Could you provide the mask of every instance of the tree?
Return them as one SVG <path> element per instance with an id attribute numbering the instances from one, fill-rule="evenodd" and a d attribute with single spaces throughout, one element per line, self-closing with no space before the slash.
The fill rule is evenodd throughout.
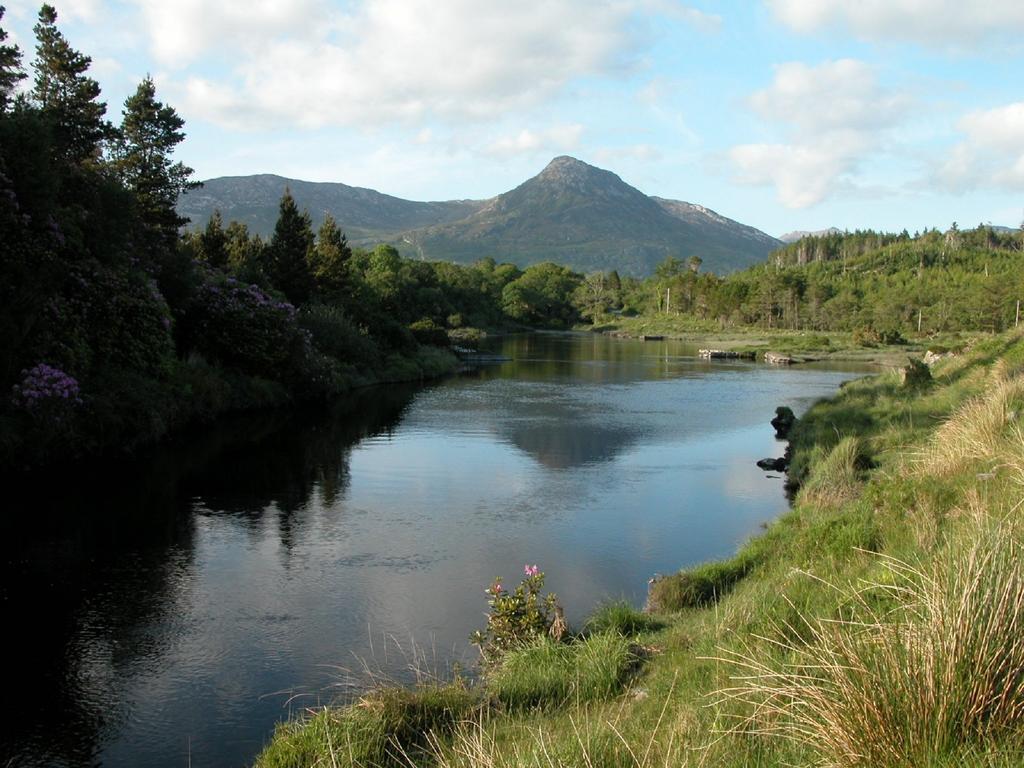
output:
<path id="1" fill-rule="evenodd" d="M 327 214 L 318 232 L 315 246 L 310 253 L 310 266 L 317 289 L 324 295 L 338 296 L 344 289 L 348 280 L 348 263 L 352 254 L 346 238 L 331 215 Z"/>
<path id="2" fill-rule="evenodd" d="M 574 306 L 578 308 L 581 316 L 596 324 L 600 318 L 614 307 L 618 295 L 612 291 L 608 280 L 602 272 L 595 272 L 586 276 L 573 293 L 572 299 Z"/>
<path id="3" fill-rule="evenodd" d="M 102 141 L 112 135 L 111 125 L 104 119 L 106 104 L 98 100 L 100 88 L 97 82 L 86 75 L 92 59 L 73 49 L 56 27 L 57 13 L 51 5 L 42 5 L 34 31 L 37 40 L 36 57 L 33 66 L 36 71 L 33 98 L 53 126 L 55 151 L 59 159 L 70 165 L 78 165 L 98 157 Z"/>
<path id="4" fill-rule="evenodd" d="M 219 209 L 215 209 L 204 231 L 199 237 L 199 258 L 215 268 L 221 270 L 226 270 L 228 265 L 228 253 L 227 248 L 228 236 L 223 227 L 223 219 Z"/>
<path id="5" fill-rule="evenodd" d="M 188 220 L 178 215 L 175 205 L 181 193 L 200 185 L 191 180 L 192 169 L 179 162 L 173 162 L 171 157 L 177 145 L 184 140 L 183 121 L 171 107 L 156 100 L 154 80 L 147 76 L 138 86 L 136 92 L 125 101 L 122 124 L 117 143 L 115 167 L 119 176 L 127 188 L 133 192 L 141 219 L 148 230 L 166 244 L 173 245 L 177 238 L 179 229 Z"/>
<path id="6" fill-rule="evenodd" d="M 507 284 L 502 291 L 502 307 L 508 316 L 520 322 L 551 327 L 569 327 L 578 319 L 578 313 L 571 300 L 581 281 L 581 276 L 566 268 L 547 261 L 528 267 L 519 278 Z"/>
<path id="7" fill-rule="evenodd" d="M 22 53 L 16 45 L 2 45 L 8 36 L 7 32 L 0 27 L 0 112 L 5 111 L 15 89 L 20 81 L 27 77 L 21 66 Z M 0 5 L 0 21 L 2 21 L 5 11 L 4 6 Z"/>
<path id="8" fill-rule="evenodd" d="M 279 204 L 279 215 L 274 232 L 266 251 L 267 271 L 272 284 L 283 292 L 293 304 L 302 304 L 308 299 L 312 286 L 312 278 L 309 267 L 309 257 L 315 243 L 308 211 L 300 212 L 290 191 L 287 187 Z"/>
<path id="9" fill-rule="evenodd" d="M 262 267 L 265 245 L 258 234 L 250 235 L 248 228 L 245 224 L 237 221 L 231 221 L 225 231 L 226 243 L 225 247 L 228 266 L 230 270 L 249 282 L 260 282 L 259 277 Z"/>

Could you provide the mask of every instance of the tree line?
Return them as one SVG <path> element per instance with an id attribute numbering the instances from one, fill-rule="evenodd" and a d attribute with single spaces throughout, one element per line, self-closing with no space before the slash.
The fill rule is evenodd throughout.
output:
<path id="1" fill-rule="evenodd" d="M 674 316 L 705 329 L 735 329 L 857 332 L 867 340 L 956 331 L 1001 331 L 1017 323 L 1017 301 L 1024 298 L 1024 230 L 996 230 L 986 225 L 963 231 L 955 223 L 946 231 L 930 230 L 912 235 L 864 231 L 809 236 L 775 251 L 766 262 L 726 276 L 700 273 L 700 259 L 667 258 L 647 280 L 623 280 L 617 291 L 598 275 L 585 278 L 595 286 L 593 303 L 584 311 L 604 322 L 614 313 Z"/>

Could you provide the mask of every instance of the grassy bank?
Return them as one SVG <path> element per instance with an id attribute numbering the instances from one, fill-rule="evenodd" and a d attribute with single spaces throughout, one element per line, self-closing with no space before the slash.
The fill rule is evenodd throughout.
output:
<path id="1" fill-rule="evenodd" d="M 904 365 L 909 357 L 919 357 L 929 349 L 940 351 L 964 348 L 985 335 L 952 333 L 902 339 L 899 343 L 886 343 L 881 339 L 866 339 L 855 333 L 839 331 L 819 332 L 749 328 L 735 328 L 723 330 L 715 323 L 677 314 L 652 313 L 633 317 L 608 317 L 585 329 L 629 337 L 658 336 L 690 342 L 700 346 L 740 352 L 753 352 L 759 356 L 766 352 L 790 356 L 797 362 L 815 360 L 852 361 L 888 365 Z"/>
<path id="2" fill-rule="evenodd" d="M 509 653 L 475 684 L 459 679 L 408 690 L 378 689 L 347 706 L 324 709 L 283 725 L 257 761 L 258 766 L 411 765 L 472 768 L 498 766 L 768 766 L 801 765 L 880 766 L 1014 766 L 1024 764 L 1024 572 L 1020 503 L 1024 484 L 1024 336 L 1009 333 L 983 342 L 935 365 L 931 376 L 905 379 L 896 371 L 851 383 L 807 413 L 794 429 L 792 478 L 801 484 L 794 507 L 727 561 L 706 564 L 660 579 L 651 588 L 652 615 L 621 605 L 603 607 L 580 634 L 561 644 L 545 639 Z"/>

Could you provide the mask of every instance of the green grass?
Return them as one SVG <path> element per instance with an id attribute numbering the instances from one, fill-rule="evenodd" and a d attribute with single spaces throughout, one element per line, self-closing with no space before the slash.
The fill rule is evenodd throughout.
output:
<path id="1" fill-rule="evenodd" d="M 609 698 L 620 690 L 637 661 L 637 655 L 628 639 L 617 632 L 602 632 L 571 643 L 559 643 L 544 637 L 532 645 L 509 652 L 486 680 L 486 691 L 508 710 L 560 707 L 568 703 L 587 702 Z"/>
<path id="2" fill-rule="evenodd" d="M 260 768 L 301 768 L 314 765 L 404 766 L 428 747 L 432 737 L 452 731 L 457 723 L 470 716 L 479 705 L 479 696 L 457 680 L 449 685 L 426 685 L 411 689 L 383 687 L 373 691 L 348 707 L 321 709 L 303 718 L 279 725 L 272 741 L 259 757 L 256 764 Z"/>
<path id="3" fill-rule="evenodd" d="M 655 631 L 664 627 L 667 623 L 657 616 L 638 610 L 625 600 L 618 600 L 605 603 L 599 606 L 586 621 L 585 628 L 588 633 L 614 632 L 625 637 L 630 637 L 643 633 Z"/>
<path id="4" fill-rule="evenodd" d="M 453 768 L 600 766 L 620 768 L 824 765 L 995 768 L 1024 765 L 1024 503 L 1024 338 L 1012 332 L 968 347 L 960 356 L 937 363 L 927 387 L 903 387 L 895 372 L 852 383 L 805 414 L 791 435 L 795 455 L 791 475 L 800 482 L 793 508 L 725 560 L 685 569 L 651 585 L 652 616 L 619 602 L 599 607 L 586 626 L 588 635 L 562 644 L 546 641 L 514 652 L 473 686 L 463 687 L 466 706 L 439 709 L 452 715 L 409 718 L 406 730 L 386 710 L 365 706 L 332 709 L 282 727 L 259 765 L 387 765 L 388 745 L 402 744 L 412 764 Z M 268 762 L 283 743 L 289 743 L 293 762 Z M 351 753 L 337 750 L 337 743 L 353 744 Z"/>

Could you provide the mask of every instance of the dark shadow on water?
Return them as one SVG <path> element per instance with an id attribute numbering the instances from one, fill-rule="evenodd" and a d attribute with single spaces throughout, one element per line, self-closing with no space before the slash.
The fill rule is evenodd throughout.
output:
<path id="1" fill-rule="evenodd" d="M 286 549 L 304 522 L 300 512 L 317 486 L 328 503 L 348 486 L 350 448 L 367 436 L 389 433 L 397 426 L 419 387 L 404 384 L 359 393 L 329 408 L 249 414 L 229 418 L 128 459 L 70 465 L 6 480 L 6 505 L 0 524 L 4 551 L 0 566 L 0 598 L 8 642 L 6 687 L 11 700 L 0 737 L 0 765 L 92 765 L 97 761 L 104 741 L 119 730 L 130 713 L 122 692 L 127 677 L 158 664 L 171 637 L 146 634 L 145 628 L 173 623 L 171 613 L 187 595 L 184 584 L 193 558 L 197 504 L 211 514 L 234 516 L 247 525 L 257 526 L 266 514 L 276 514 L 280 538 Z"/>

